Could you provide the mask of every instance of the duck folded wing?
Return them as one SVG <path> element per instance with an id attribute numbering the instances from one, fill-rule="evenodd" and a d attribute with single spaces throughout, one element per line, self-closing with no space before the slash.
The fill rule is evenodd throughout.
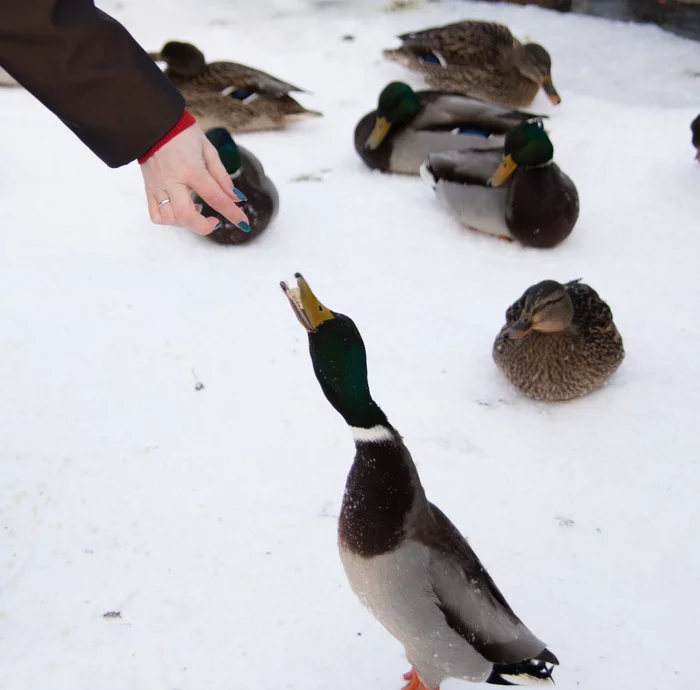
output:
<path id="1" fill-rule="evenodd" d="M 508 51 L 520 44 L 506 26 L 496 23 L 480 21 L 464 21 L 405 34 L 398 37 L 402 42 L 402 49 L 419 56 L 437 51 L 445 66 L 456 65 L 467 66 L 474 62 L 490 62 L 495 65 L 501 63 L 503 51 Z"/>
<path id="2" fill-rule="evenodd" d="M 239 89 L 247 87 L 256 92 L 279 96 L 295 92 L 306 93 L 303 89 L 286 82 L 264 72 L 242 64 L 229 62 L 213 62 L 208 65 L 210 74 L 217 77 L 218 86 Z"/>
<path id="3" fill-rule="evenodd" d="M 448 625 L 489 661 L 496 664 L 513 664 L 540 657 L 544 660 L 555 658 L 546 648 L 545 643 L 538 639 L 517 617 L 473 551 L 448 518 L 437 507 L 430 505 L 434 515 L 434 543 L 430 545 L 432 558 L 429 567 L 429 573 L 433 590 Z"/>
<path id="4" fill-rule="evenodd" d="M 431 153 L 427 156 L 427 163 L 436 182 L 438 181 L 453 182 L 459 184 L 486 185 L 487 181 L 498 167 L 501 161 L 503 149 L 498 147 L 479 149 L 467 149 L 460 151 L 450 151 Z M 490 188 L 491 192 L 496 191 Z"/>
<path id="5" fill-rule="evenodd" d="M 499 104 L 467 96 L 434 91 L 419 92 L 420 111 L 411 124 L 412 129 L 424 130 L 468 128 L 470 130 L 482 130 L 484 135 L 495 134 L 505 134 L 520 123 L 533 119 L 541 119 L 547 116 L 538 115 L 513 109 Z"/>

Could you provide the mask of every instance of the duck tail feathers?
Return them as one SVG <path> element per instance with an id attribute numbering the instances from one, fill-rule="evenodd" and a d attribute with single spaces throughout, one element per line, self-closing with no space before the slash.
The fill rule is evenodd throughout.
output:
<path id="1" fill-rule="evenodd" d="M 535 659 L 530 659 L 514 664 L 494 664 L 492 672 L 485 683 L 507 686 L 553 684 L 552 674 L 554 666 L 559 663 L 555 655 L 546 649 Z"/>

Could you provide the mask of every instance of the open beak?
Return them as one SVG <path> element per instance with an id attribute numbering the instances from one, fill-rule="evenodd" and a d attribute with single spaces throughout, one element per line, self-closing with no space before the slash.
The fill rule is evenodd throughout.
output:
<path id="1" fill-rule="evenodd" d="M 364 144 L 364 148 L 371 151 L 377 149 L 381 144 L 391 127 L 391 123 L 384 117 L 378 116 L 375 121 L 375 124 L 372 131 Z"/>
<path id="2" fill-rule="evenodd" d="M 552 82 L 551 74 L 549 74 L 540 81 L 539 85 L 545 92 L 550 101 L 553 105 L 557 105 L 561 103 L 561 98 L 555 88 Z"/>
<path id="3" fill-rule="evenodd" d="M 335 318 L 332 312 L 320 303 L 303 277 L 300 273 L 296 273 L 297 287 L 291 288 L 283 281 L 279 284 L 287 297 L 297 318 L 303 327 L 309 332 L 315 332 L 321 324 L 325 321 Z"/>
<path id="4" fill-rule="evenodd" d="M 520 320 L 515 323 L 505 330 L 504 335 L 510 339 L 518 339 L 524 337 L 533 329 L 533 323 L 529 321 Z"/>
<path id="5" fill-rule="evenodd" d="M 487 181 L 487 186 L 497 187 L 501 185 L 510 177 L 517 167 L 517 164 L 510 155 L 504 155 L 499 166 L 493 174 Z"/>

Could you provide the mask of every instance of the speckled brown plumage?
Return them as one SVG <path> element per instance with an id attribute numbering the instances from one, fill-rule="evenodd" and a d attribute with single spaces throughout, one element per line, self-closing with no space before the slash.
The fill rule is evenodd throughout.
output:
<path id="1" fill-rule="evenodd" d="M 563 401 L 583 395 L 603 385 L 618 368 L 624 357 L 624 351 L 622 339 L 613 321 L 612 311 L 591 287 L 578 281 L 573 281 L 563 286 L 573 303 L 573 318 L 570 325 L 560 332 L 548 333 L 532 330 L 522 338 L 512 339 L 503 334 L 520 318 L 527 301 L 532 301 L 533 293 L 542 283 L 529 289 L 506 311 L 506 323 L 495 340 L 492 356 L 498 367 L 511 383 L 532 398 L 551 401 Z"/>
<path id="2" fill-rule="evenodd" d="M 423 75 L 427 82 L 435 88 L 451 90 L 517 107 L 529 105 L 536 96 L 539 86 L 536 81 L 525 76 L 517 67 L 518 60 L 522 58 L 523 44 L 502 24 L 480 21 L 463 21 L 398 36 L 402 42 L 401 48 L 384 50 L 385 57 Z M 427 53 L 439 53 L 445 64 L 437 62 L 425 62 L 420 58 Z M 543 59 L 550 60 L 543 48 Z"/>
<path id="3" fill-rule="evenodd" d="M 195 116 L 203 129 L 223 127 L 235 133 L 282 128 L 292 122 L 322 115 L 315 111 L 308 110 L 290 96 L 290 92 L 304 92 L 300 88 L 254 68 L 238 63 L 223 61 L 206 63 L 203 53 L 192 44 L 174 41 L 165 44 L 160 53 L 151 53 L 153 59 L 167 63 L 165 73 L 184 96 L 188 110 Z"/>

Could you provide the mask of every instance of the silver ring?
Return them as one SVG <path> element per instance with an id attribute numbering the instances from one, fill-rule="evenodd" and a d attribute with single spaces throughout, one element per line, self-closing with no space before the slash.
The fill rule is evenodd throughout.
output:
<path id="1" fill-rule="evenodd" d="M 170 198 L 166 198 L 158 202 L 158 206 L 159 208 L 165 205 L 166 204 L 171 202 L 171 200 Z"/>

